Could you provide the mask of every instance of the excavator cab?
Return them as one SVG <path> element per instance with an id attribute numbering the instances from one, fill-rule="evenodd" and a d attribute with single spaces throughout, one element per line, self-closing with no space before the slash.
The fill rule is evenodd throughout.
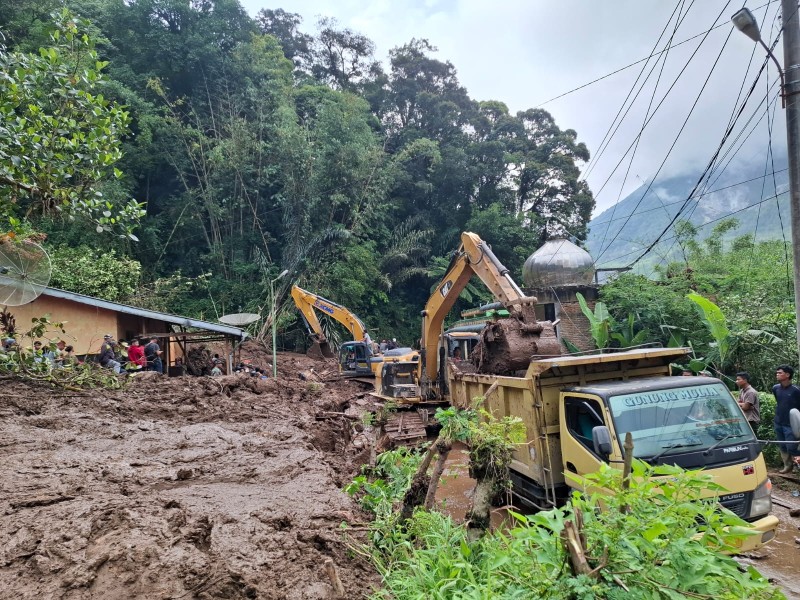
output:
<path id="1" fill-rule="evenodd" d="M 421 400 L 418 374 L 419 368 L 419 356 L 416 352 L 411 360 L 385 361 L 381 367 L 379 379 L 376 383 L 376 390 L 379 395 L 388 398 L 400 399 L 415 403 Z"/>
<path id="2" fill-rule="evenodd" d="M 339 361 L 340 371 L 345 377 L 366 376 L 370 376 L 374 374 L 372 364 L 377 358 L 379 362 L 383 362 L 377 357 L 373 356 L 370 348 L 368 348 L 366 343 L 358 341 L 349 341 L 341 344 L 339 351 Z"/>

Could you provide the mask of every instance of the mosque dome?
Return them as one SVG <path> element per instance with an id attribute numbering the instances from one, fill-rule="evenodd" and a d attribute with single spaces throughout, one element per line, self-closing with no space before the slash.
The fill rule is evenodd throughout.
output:
<path id="1" fill-rule="evenodd" d="M 526 261 L 523 268 L 523 279 L 526 286 L 532 288 L 542 288 L 572 285 L 589 285 L 593 283 L 594 271 L 593 259 L 589 253 L 566 239 L 554 239 L 548 241 L 529 257 Z"/>

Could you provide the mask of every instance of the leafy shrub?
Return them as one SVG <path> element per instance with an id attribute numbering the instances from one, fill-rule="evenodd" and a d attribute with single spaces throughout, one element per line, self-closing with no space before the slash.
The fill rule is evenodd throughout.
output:
<path id="1" fill-rule="evenodd" d="M 61 246 L 49 249 L 52 265 L 51 286 L 73 292 L 96 297 L 111 301 L 122 301 L 131 297 L 136 293 L 141 278 L 141 263 L 128 257 L 118 256 L 115 250 L 100 252 L 88 246 L 81 246 L 74 248 Z"/>
<path id="2" fill-rule="evenodd" d="M 661 598 L 776 599 L 784 597 L 752 567 L 743 572 L 736 561 L 721 553 L 744 534 L 740 528 L 747 524 L 731 513 L 718 510 L 716 500 L 699 498 L 705 489 L 718 489 L 708 475 L 665 465 L 655 467 L 634 460 L 631 488 L 623 489 L 620 470 L 604 465 L 598 472 L 585 478 L 584 485 L 591 489 L 603 489 L 611 493 L 597 494 L 575 493 L 567 506 L 529 516 L 512 514 L 516 525 L 508 531 L 498 531 L 470 543 L 466 527 L 439 513 L 418 510 L 402 528 L 389 518 L 375 522 L 382 544 L 368 549 L 386 585 L 375 597 L 400 600 L 408 598 L 445 599 L 459 598 L 624 599 L 650 599 Z M 581 514 L 586 556 L 593 573 L 574 575 L 562 536 L 569 522 L 578 523 Z"/>
<path id="3" fill-rule="evenodd" d="M 761 420 L 757 428 L 756 432 L 758 440 L 775 440 L 774 423 L 776 404 L 774 394 L 767 392 L 759 392 L 760 412 L 760 416 Z M 768 465 L 773 466 L 777 466 L 781 465 L 778 446 L 773 444 L 768 444 L 763 449 L 763 454 Z"/>
<path id="4" fill-rule="evenodd" d="M 422 459 L 422 455 L 406 447 L 402 447 L 384 452 L 379 455 L 374 468 L 366 466 L 362 467 L 362 474 L 357 477 L 343 490 L 352 497 L 357 498 L 362 507 L 374 513 L 379 516 L 391 513 L 393 503 L 402 498 L 416 470 Z"/>

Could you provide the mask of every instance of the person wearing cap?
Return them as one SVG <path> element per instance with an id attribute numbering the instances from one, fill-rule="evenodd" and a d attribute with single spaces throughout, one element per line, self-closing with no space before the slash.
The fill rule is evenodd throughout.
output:
<path id="1" fill-rule="evenodd" d="M 111 369 L 118 375 L 121 371 L 121 366 L 120 362 L 116 360 L 116 354 L 115 350 L 116 344 L 111 334 L 105 334 L 103 343 L 101 346 L 100 353 L 98 357 L 98 361 L 102 367 Z"/>
<path id="2" fill-rule="evenodd" d="M 149 342 L 144 348 L 144 352 L 147 363 L 147 370 L 163 373 L 163 365 L 161 357 L 162 351 L 159 346 L 157 337 L 152 337 Z"/>
<path id="3" fill-rule="evenodd" d="M 221 367 L 222 365 L 222 361 L 216 358 L 213 362 L 213 367 L 211 371 L 211 376 L 218 377 L 216 376 L 221 376 L 224 374 Z"/>

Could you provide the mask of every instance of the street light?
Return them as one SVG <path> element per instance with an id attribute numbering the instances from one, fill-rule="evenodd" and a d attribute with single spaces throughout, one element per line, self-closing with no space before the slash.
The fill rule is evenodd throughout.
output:
<path id="1" fill-rule="evenodd" d="M 785 108 L 784 72 L 780 64 L 775 56 L 766 44 L 761 36 L 758 23 L 751 11 L 746 8 L 742 8 L 731 17 L 734 26 L 748 37 L 762 46 L 768 55 L 774 62 L 777 68 L 781 81 L 781 90 L 782 106 Z"/>
<path id="2" fill-rule="evenodd" d="M 745 8 L 739 10 L 732 17 L 733 25 L 751 39 L 761 44 L 777 66 L 781 79 L 781 92 L 782 104 L 786 111 L 787 144 L 789 172 L 790 212 L 793 254 L 794 284 L 797 350 L 800 351 L 800 18 L 798 17 L 797 0 L 781 0 L 781 10 L 783 18 L 782 30 L 785 72 L 781 68 L 776 58 L 761 38 L 757 22 L 750 11 Z"/>
<path id="3" fill-rule="evenodd" d="M 289 273 L 288 269 L 284 269 L 276 278 L 270 280 L 271 318 L 272 324 L 272 344 L 273 366 L 273 378 L 277 378 L 277 363 L 276 340 L 276 307 L 274 291 L 274 283 L 281 279 Z"/>

